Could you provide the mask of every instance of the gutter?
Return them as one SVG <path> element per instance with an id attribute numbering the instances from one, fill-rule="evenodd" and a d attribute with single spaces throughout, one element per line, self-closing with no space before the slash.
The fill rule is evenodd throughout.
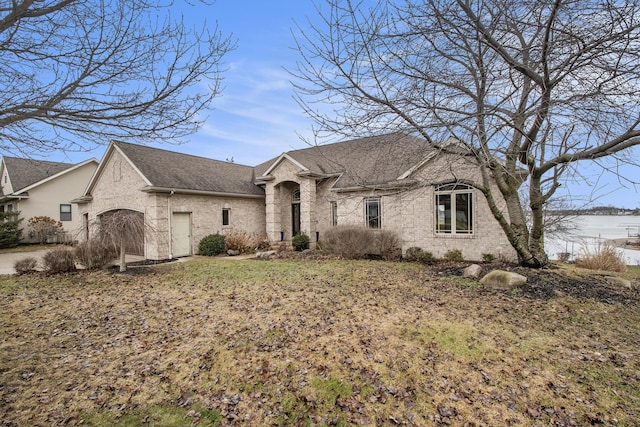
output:
<path id="1" fill-rule="evenodd" d="M 265 195 L 238 193 L 223 192 L 200 190 L 174 189 L 174 188 L 150 186 L 146 186 L 140 189 L 140 191 L 148 193 L 166 193 L 170 195 L 176 194 L 197 195 L 213 196 L 226 197 L 249 198 L 254 199 L 264 199 Z"/>

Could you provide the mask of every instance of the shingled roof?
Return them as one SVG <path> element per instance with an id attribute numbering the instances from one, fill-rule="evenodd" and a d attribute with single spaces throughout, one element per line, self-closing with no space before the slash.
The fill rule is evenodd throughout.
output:
<path id="1" fill-rule="evenodd" d="M 74 164 L 68 163 L 46 161 L 4 156 L 3 160 L 10 179 L 14 194 L 18 194 L 24 189 L 30 186 L 53 176 L 75 166 Z"/>
<path id="2" fill-rule="evenodd" d="M 253 167 L 221 161 L 144 146 L 117 141 L 113 143 L 138 169 L 150 183 L 150 190 L 169 189 L 175 190 L 198 191 L 210 193 L 226 193 L 257 196 L 264 196 L 264 191 L 254 184 Z"/>
<path id="3" fill-rule="evenodd" d="M 328 176 L 340 175 L 340 179 L 335 183 L 334 188 L 339 189 L 367 186 L 379 186 L 395 182 L 398 178 L 430 156 L 435 153 L 435 148 L 423 139 L 402 133 L 393 133 L 383 135 L 361 138 L 348 141 L 310 147 L 305 149 L 289 151 L 285 154 L 306 168 L 309 173 Z M 256 176 L 260 179 L 282 156 L 256 166 Z"/>

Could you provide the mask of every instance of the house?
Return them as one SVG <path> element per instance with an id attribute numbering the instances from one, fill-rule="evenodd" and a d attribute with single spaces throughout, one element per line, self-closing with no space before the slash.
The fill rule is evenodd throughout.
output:
<path id="1" fill-rule="evenodd" d="M 219 161 L 121 142 L 112 142 L 83 195 L 77 201 L 87 224 L 110 211 L 125 209 L 142 214 L 149 230 L 144 241 L 144 256 L 150 259 L 161 259 L 193 254 L 201 238 L 212 233 L 239 230 L 252 234 L 266 233 L 271 242 L 288 241 L 299 232 L 307 233 L 313 247 L 330 228 L 339 225 L 363 226 L 375 230 L 393 230 L 400 236 L 403 251 L 415 245 L 440 256 L 453 249 L 461 250 L 465 259 L 480 260 L 485 253 L 516 259 L 516 254 L 490 211 L 482 194 L 470 184 L 481 179 L 477 166 L 469 158 L 440 151 L 420 138 L 400 133 L 393 133 L 290 151 L 254 167 Z"/>
<path id="2" fill-rule="evenodd" d="M 30 236 L 27 226 L 28 219 L 38 216 L 46 216 L 59 221 L 63 224 L 65 235 L 72 237 L 81 228 L 82 222 L 77 212 L 77 207 L 70 201 L 84 190 L 88 181 L 98 167 L 98 162 L 95 158 L 75 164 L 46 161 L 12 157 L 3 157 L 0 167 L 0 211 L 4 212 L 13 211 L 20 211 L 20 217 L 24 219 L 21 225 L 23 229 L 23 240 L 27 242 L 34 241 L 34 236 Z"/>
<path id="3" fill-rule="evenodd" d="M 85 230 L 84 238 L 90 237 L 92 224 L 105 214 L 119 210 L 128 210 L 142 216 L 147 230 L 143 242 L 134 242 L 131 246 L 143 248 L 142 255 L 148 259 L 158 260 L 189 255 L 194 253 L 200 240 L 208 234 L 234 229 L 253 234 L 265 233 L 264 191 L 254 183 L 254 171 L 252 167 L 117 141 L 110 144 L 83 195 L 75 200 L 80 205 Z"/>

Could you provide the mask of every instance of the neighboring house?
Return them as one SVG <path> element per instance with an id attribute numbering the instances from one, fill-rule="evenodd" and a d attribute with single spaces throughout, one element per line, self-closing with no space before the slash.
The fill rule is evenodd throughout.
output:
<path id="1" fill-rule="evenodd" d="M 313 247 L 330 228 L 339 225 L 363 226 L 375 230 L 392 230 L 399 234 L 403 251 L 416 245 L 440 257 L 453 248 L 461 250 L 465 259 L 480 260 L 485 253 L 516 259 L 515 253 L 488 207 L 483 195 L 470 185 L 480 179 L 478 168 L 470 159 L 436 150 L 423 139 L 399 133 L 395 133 L 290 151 L 255 167 L 245 166 L 119 142 L 111 144 L 82 197 L 76 200 L 88 224 L 108 212 L 126 208 L 144 215 L 148 230 L 144 244 L 144 256 L 150 259 L 160 259 L 193 254 L 201 238 L 209 234 L 234 229 L 253 234 L 266 233 L 271 242 L 288 241 L 299 232 L 307 233 Z"/>
<path id="2" fill-rule="evenodd" d="M 27 222 L 30 218 L 38 216 L 46 216 L 60 221 L 63 225 L 66 236 L 72 238 L 81 228 L 82 222 L 77 212 L 77 206 L 70 201 L 84 190 L 88 181 L 97 168 L 98 162 L 95 158 L 76 164 L 54 162 L 12 157 L 3 157 L 0 167 L 0 211 L 20 211 L 20 217 L 24 219 L 21 224 L 23 231 L 23 240 L 27 242 L 35 240 L 34 236 L 30 236 Z"/>

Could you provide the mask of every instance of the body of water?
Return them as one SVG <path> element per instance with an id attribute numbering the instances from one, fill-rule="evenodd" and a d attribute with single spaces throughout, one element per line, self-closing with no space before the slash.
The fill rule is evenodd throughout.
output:
<path id="1" fill-rule="evenodd" d="M 570 254 L 570 261 L 584 253 L 585 249 L 592 250 L 598 245 L 614 239 L 635 238 L 640 234 L 640 216 L 583 215 L 570 219 L 569 226 L 570 230 L 557 236 L 547 236 L 545 246 L 547 253 L 551 259 L 558 259 L 560 253 L 566 252 Z M 620 249 L 628 265 L 640 265 L 640 250 Z"/>

